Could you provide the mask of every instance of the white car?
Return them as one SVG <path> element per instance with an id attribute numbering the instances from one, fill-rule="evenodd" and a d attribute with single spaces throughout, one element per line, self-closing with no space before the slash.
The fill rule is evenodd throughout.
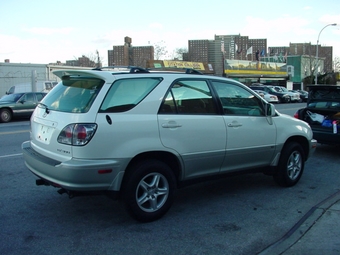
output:
<path id="1" fill-rule="evenodd" d="M 311 129 L 307 123 L 277 112 L 273 104 L 269 104 L 253 91 L 239 82 L 221 77 L 201 75 L 195 73 L 153 72 L 140 68 L 133 67 L 119 70 L 67 70 L 54 72 L 62 81 L 53 88 L 36 108 L 31 118 L 31 133 L 30 140 L 23 143 L 22 148 L 26 166 L 37 178 L 36 185 L 50 185 L 59 189 L 59 193 L 66 193 L 71 197 L 88 194 L 103 194 L 123 200 L 128 211 L 136 219 L 143 222 L 153 221 L 163 216 L 171 207 L 176 189 L 196 180 L 209 179 L 213 176 L 258 171 L 271 174 L 279 185 L 288 187 L 296 184 L 302 176 L 305 161 L 313 154 L 316 145 Z"/>
<path id="2" fill-rule="evenodd" d="M 278 97 L 275 95 L 270 94 L 267 92 L 263 90 L 253 90 L 257 93 L 261 95 L 261 97 L 263 97 L 267 102 L 272 103 L 279 103 Z"/>

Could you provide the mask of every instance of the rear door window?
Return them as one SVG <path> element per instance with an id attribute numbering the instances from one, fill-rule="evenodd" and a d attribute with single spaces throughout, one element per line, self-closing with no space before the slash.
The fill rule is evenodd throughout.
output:
<path id="1" fill-rule="evenodd" d="M 195 114 L 193 115 L 217 114 L 216 106 L 213 100 L 212 94 L 206 80 L 177 80 L 173 85 L 167 95 L 159 111 L 160 114 L 171 114 L 175 113 L 180 114 Z"/>

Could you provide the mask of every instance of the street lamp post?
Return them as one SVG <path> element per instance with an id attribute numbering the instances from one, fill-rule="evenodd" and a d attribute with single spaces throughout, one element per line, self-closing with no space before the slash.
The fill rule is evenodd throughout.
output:
<path id="1" fill-rule="evenodd" d="M 317 41 L 316 50 L 316 65 L 315 72 L 316 70 L 315 79 L 315 85 L 317 84 L 318 66 L 318 47 L 320 35 L 321 33 L 326 27 L 331 26 L 335 26 L 338 24 L 334 23 L 333 24 L 329 24 L 323 27 L 319 33 Z"/>

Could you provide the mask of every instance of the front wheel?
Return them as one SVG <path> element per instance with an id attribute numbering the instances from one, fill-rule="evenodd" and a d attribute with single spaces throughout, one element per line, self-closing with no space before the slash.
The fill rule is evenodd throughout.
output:
<path id="1" fill-rule="evenodd" d="M 302 175 L 304 167 L 304 154 L 301 145 L 295 142 L 287 143 L 282 150 L 281 155 L 277 169 L 274 175 L 274 179 L 280 186 L 289 187 L 294 186 L 300 179 Z"/>
<path id="2" fill-rule="evenodd" d="M 143 222 L 148 222 L 156 220 L 162 217 L 170 208 L 173 202 L 176 183 L 174 175 L 171 168 L 163 162 L 156 160 L 148 160 L 133 166 L 128 172 L 123 183 L 122 192 L 123 201 L 129 213 L 137 220 Z"/>

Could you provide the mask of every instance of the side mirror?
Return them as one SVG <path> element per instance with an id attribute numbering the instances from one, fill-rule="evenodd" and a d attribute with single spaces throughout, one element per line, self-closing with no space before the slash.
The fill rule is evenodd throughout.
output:
<path id="1" fill-rule="evenodd" d="M 276 115 L 276 110 L 274 105 L 270 103 L 269 102 L 266 106 L 266 116 L 270 116 L 272 117 Z"/>

